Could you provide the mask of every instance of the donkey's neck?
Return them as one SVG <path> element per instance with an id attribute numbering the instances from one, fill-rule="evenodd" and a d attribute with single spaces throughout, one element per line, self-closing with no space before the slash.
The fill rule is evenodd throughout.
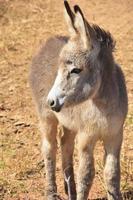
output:
<path id="1" fill-rule="evenodd" d="M 115 63 L 113 67 L 112 65 L 112 70 L 108 71 L 107 70 L 103 71 L 101 83 L 101 85 L 95 98 L 94 97 L 94 101 L 98 106 L 102 105 L 107 106 L 110 104 L 114 105 L 116 101 L 116 99 L 118 95 L 118 90 L 116 80 L 116 68 Z"/>

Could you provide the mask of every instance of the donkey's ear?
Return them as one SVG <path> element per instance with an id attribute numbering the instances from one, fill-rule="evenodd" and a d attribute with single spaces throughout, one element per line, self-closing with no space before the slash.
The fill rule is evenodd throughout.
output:
<path id="1" fill-rule="evenodd" d="M 75 16 L 70 7 L 67 1 L 65 0 L 64 0 L 65 12 L 65 19 L 68 25 L 69 33 L 70 31 L 71 36 L 74 35 L 75 35 L 76 31 L 74 24 Z"/>
<path id="2" fill-rule="evenodd" d="M 87 26 L 86 21 L 82 12 L 79 6 L 77 5 L 74 6 L 75 16 L 75 21 L 74 25 L 76 29 L 80 35 L 80 37 L 82 41 L 85 48 L 88 48 L 89 46 L 89 42 L 90 44 L 89 40 L 89 36 L 87 36 Z"/>

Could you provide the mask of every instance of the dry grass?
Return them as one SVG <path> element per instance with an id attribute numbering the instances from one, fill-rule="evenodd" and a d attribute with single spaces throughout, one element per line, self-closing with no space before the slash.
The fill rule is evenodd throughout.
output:
<path id="1" fill-rule="evenodd" d="M 42 200 L 45 191 L 44 182 L 44 167 L 40 151 L 40 136 L 37 127 L 37 120 L 27 80 L 29 67 L 33 54 L 40 44 L 44 41 L 51 35 L 60 34 L 64 35 L 67 31 L 63 18 L 63 1 L 47 0 L 0 0 L 0 87 L 0 119 L 1 135 L 0 153 L 1 157 L 0 164 L 0 200 Z M 124 199 L 133 199 L 133 175 L 133 139 L 132 135 L 133 129 L 133 81 L 132 77 L 133 69 L 132 65 L 133 57 L 132 39 L 133 31 L 132 22 L 133 14 L 132 10 L 133 6 L 133 0 L 97 0 L 83 1 L 79 0 L 75 1 L 71 0 L 72 3 L 78 2 L 84 10 L 88 19 L 103 26 L 111 31 L 115 37 L 117 42 L 117 51 L 114 53 L 118 61 L 123 67 L 124 72 L 126 76 L 129 100 L 129 111 L 125 125 L 125 130 L 121 161 L 122 169 L 122 182 L 121 187 L 123 192 L 130 195 Z M 105 191 L 102 174 L 103 167 L 101 159 L 103 154 L 100 142 L 96 149 L 96 176 L 90 196 L 91 199 L 100 198 L 105 195 Z M 61 170 L 60 153 L 59 151 L 57 161 L 57 181 L 60 194 L 64 196 Z M 75 154 L 75 166 L 77 166 L 77 158 Z"/>

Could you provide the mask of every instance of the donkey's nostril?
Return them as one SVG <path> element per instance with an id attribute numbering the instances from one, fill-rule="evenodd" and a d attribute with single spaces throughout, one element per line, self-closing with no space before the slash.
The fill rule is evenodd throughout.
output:
<path id="1" fill-rule="evenodd" d="M 50 100 L 49 103 L 50 106 L 53 107 L 55 103 L 55 101 L 54 100 Z"/>
<path id="2" fill-rule="evenodd" d="M 54 99 L 53 101 L 53 99 L 49 99 L 47 102 L 49 106 L 50 107 L 52 108 L 50 109 L 56 112 L 59 112 L 60 111 L 63 104 L 61 105 L 59 102 L 58 98 Z"/>

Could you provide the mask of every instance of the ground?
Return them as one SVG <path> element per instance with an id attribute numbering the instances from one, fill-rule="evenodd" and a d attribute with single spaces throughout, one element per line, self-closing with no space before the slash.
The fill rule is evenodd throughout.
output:
<path id="1" fill-rule="evenodd" d="M 29 88 L 28 79 L 28 73 L 32 58 L 39 46 L 50 36 L 59 34 L 63 35 L 67 34 L 67 29 L 63 15 L 63 1 L 52 0 L 0 0 L 0 87 L 0 125 L 1 129 L 0 134 L 0 153 L 1 157 L 0 164 L 0 200 L 42 200 L 45 190 L 45 177 L 43 161 L 40 150 L 41 145 L 36 113 Z M 121 188 L 123 194 L 125 194 L 125 199 L 133 199 L 133 139 L 132 135 L 133 129 L 133 67 L 133 7 L 133 0 L 70 0 L 71 4 L 79 4 L 83 10 L 88 20 L 92 23 L 96 23 L 112 33 L 116 41 L 116 49 L 114 53 L 117 62 L 121 65 L 125 75 L 129 100 L 129 110 L 124 129 L 124 139 L 121 156 L 122 175 Z M 105 190 L 102 173 L 103 166 L 102 161 L 103 152 L 101 143 L 97 144 L 95 156 L 96 170 L 96 175 L 89 198 L 92 199 L 99 199 L 105 196 Z M 63 182 L 61 168 L 60 152 L 58 149 L 57 162 L 57 182 L 60 195 L 66 198 L 64 194 Z M 78 159 L 75 151 L 74 162 L 77 168 Z"/>

